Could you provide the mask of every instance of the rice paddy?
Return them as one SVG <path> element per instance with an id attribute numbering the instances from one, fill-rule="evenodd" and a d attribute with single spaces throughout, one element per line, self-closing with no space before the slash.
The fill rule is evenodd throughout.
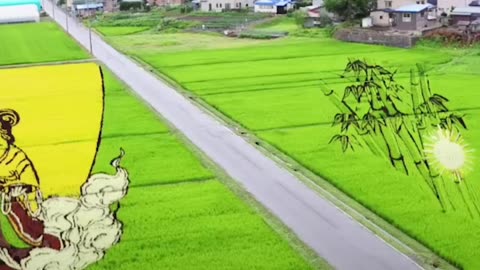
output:
<path id="1" fill-rule="evenodd" d="M 315 257 L 306 256 L 303 248 L 288 241 L 284 235 L 270 225 L 271 221 L 239 197 L 223 182 L 228 180 L 217 180 L 220 176 L 199 154 L 195 154 L 155 113 L 130 93 L 131 92 L 104 68 L 105 96 L 105 108 L 101 141 L 92 172 L 114 172 L 109 163 L 122 147 L 126 154 L 121 164 L 129 171 L 131 181 L 129 192 L 122 202 L 118 214 L 124 229 L 122 241 L 107 252 L 106 257 L 88 269 L 302 269 L 323 268 Z M 0 55 L 0 65 L 23 63 L 41 63 L 55 61 L 63 61 L 88 58 L 87 54 L 56 26 L 50 23 L 0 26 L 1 49 L 10 53 Z"/>
<path id="2" fill-rule="evenodd" d="M 51 22 L 43 22 L 35 24 L 22 24 L 0 25 L 0 52 L 0 65 L 27 64 L 42 62 L 50 62 L 85 59 L 89 58 L 88 54 L 78 46 L 76 42 L 71 39 L 63 32 L 59 26 Z"/>
<path id="3" fill-rule="evenodd" d="M 388 162 L 364 149 L 343 153 L 340 145 L 328 143 L 338 128 L 330 126 L 338 110 L 320 90 L 320 80 L 341 93 L 347 84 L 340 76 L 349 59 L 363 59 L 397 72 L 396 77 L 399 83 L 409 88 L 409 71 L 418 63 L 423 64 L 429 75 L 432 91 L 449 98 L 449 109 L 465 115 L 468 130 L 462 133 L 470 148 L 480 149 L 480 116 L 478 102 L 478 72 L 475 64 L 480 61 L 476 49 L 460 50 L 419 47 L 412 49 L 403 49 L 338 42 L 330 39 L 290 38 L 272 41 L 263 41 L 251 46 L 245 45 L 220 48 L 206 48 L 187 51 L 183 49 L 182 39 L 195 39 L 194 34 L 183 34 L 178 44 L 165 51 L 153 45 L 151 50 L 138 50 L 133 42 L 135 35 L 117 39 L 112 43 L 124 51 L 131 53 L 181 85 L 185 89 L 195 94 L 219 112 L 294 159 L 309 170 L 322 177 L 356 200 L 453 263 L 466 269 L 480 269 L 480 262 L 477 251 L 480 247 L 480 218 L 471 218 L 464 207 L 444 212 L 436 199 L 421 182 L 421 176 L 416 174 L 408 176 L 391 168 Z M 465 177 L 473 189 L 480 193 L 480 171 L 474 167 L 471 173 Z M 458 195 L 452 195 L 452 200 L 457 202 L 463 200 Z M 454 183 L 447 183 L 453 194 Z M 224 44 L 236 42 L 225 38 Z"/>

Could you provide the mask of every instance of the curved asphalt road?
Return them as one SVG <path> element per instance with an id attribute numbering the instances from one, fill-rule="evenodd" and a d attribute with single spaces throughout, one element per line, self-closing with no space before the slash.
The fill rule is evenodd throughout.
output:
<path id="1" fill-rule="evenodd" d="M 393 248 L 315 192 L 311 190 L 290 173 L 265 156 L 242 138 L 190 102 L 186 98 L 107 44 L 96 34 L 92 33 L 93 55 L 101 61 L 159 113 L 167 119 L 182 132 L 208 156 L 234 179 L 243 185 L 243 187 L 293 231 L 299 238 L 337 269 L 360 270 L 382 270 L 391 269 L 400 270 L 421 269 L 416 263 Z M 89 48 L 89 30 L 69 19 L 69 33 L 86 48 Z M 65 14 L 59 9 L 55 8 L 55 19 L 62 27 L 66 28 Z M 45 0 L 44 9 L 52 16 L 52 5 Z"/>

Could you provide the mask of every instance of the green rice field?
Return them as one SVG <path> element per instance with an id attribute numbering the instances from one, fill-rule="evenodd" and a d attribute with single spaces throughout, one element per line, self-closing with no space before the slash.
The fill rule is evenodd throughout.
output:
<path id="1" fill-rule="evenodd" d="M 198 97 L 218 112 L 229 118 L 281 152 L 291 157 L 305 168 L 328 181 L 342 191 L 454 264 L 465 269 L 480 269 L 480 260 L 478 254 L 480 247 L 480 218 L 471 218 L 464 206 L 444 213 L 438 202 L 422 183 L 420 176 L 415 174 L 408 176 L 392 168 L 388 161 L 373 155 L 368 150 L 359 148 L 352 152 L 343 153 L 340 145 L 328 142 L 338 131 L 338 126 L 332 127 L 332 121 L 337 109 L 320 90 L 321 80 L 341 94 L 347 83 L 339 77 L 349 59 L 363 59 L 397 71 L 396 77 L 399 82 L 409 86 L 409 71 L 419 62 L 426 67 L 433 92 L 446 96 L 449 100 L 449 108 L 464 114 L 468 129 L 462 133 L 470 149 L 480 149 L 480 118 L 479 93 L 477 86 L 480 81 L 478 67 L 480 56 L 478 49 L 455 49 L 420 47 L 412 49 L 404 49 L 339 42 L 328 38 L 318 39 L 294 38 L 239 45 L 235 39 L 224 38 L 223 44 L 231 44 L 230 48 L 226 45 L 222 48 L 209 48 L 186 50 L 182 39 L 195 39 L 195 34 L 183 34 L 176 45 L 166 49 L 150 44 L 150 50 L 135 44 L 136 35 L 132 35 L 110 40 L 115 46 L 148 64 Z M 465 179 L 474 190 L 480 192 L 480 170 L 475 168 L 476 159 L 474 151 L 467 158 L 472 165 Z M 446 183 L 446 188 L 451 194 L 451 203 L 457 205 L 463 199 L 456 192 L 456 185 L 452 182 Z M 201 41 L 205 36 L 198 36 Z"/>
<path id="2" fill-rule="evenodd" d="M 229 180 L 217 172 L 212 165 L 190 147 L 150 109 L 104 68 L 105 96 L 105 108 L 101 142 L 96 158 L 93 172 L 113 172 L 109 161 L 118 154 L 121 147 L 126 153 L 121 165 L 128 170 L 131 182 L 128 194 L 121 202 L 118 217 L 124 227 L 122 241 L 107 252 L 105 258 L 88 269 L 96 269 L 234 269 L 310 269 L 327 267 L 297 243 L 287 240 L 287 232 L 275 221 L 271 219 Z M 11 52 L 0 56 L 0 66 L 18 63 L 38 63 L 89 58 L 86 54 L 56 26 L 48 23 L 0 26 L 1 50 Z"/>
<path id="3" fill-rule="evenodd" d="M 44 22 L 35 24 L 22 24 L 0 25 L 0 50 L 2 53 L 0 59 L 0 65 L 27 64 L 41 62 L 51 62 L 71 60 L 77 60 L 89 58 L 88 53 L 82 49 L 60 29 L 60 27 L 51 22 Z"/>
<path id="4" fill-rule="evenodd" d="M 109 163 L 112 157 L 118 154 L 120 146 L 127 152 L 122 164 L 129 172 L 131 181 L 129 193 L 122 203 L 118 216 L 125 226 L 122 242 L 108 251 L 106 257 L 90 269 L 131 269 L 135 267 L 141 267 L 145 269 L 156 269 L 160 267 L 167 269 L 312 269 L 311 265 L 270 228 L 260 216 L 247 205 L 236 197 L 223 183 L 217 180 L 215 174 L 203 164 L 199 160 L 157 117 L 112 77 L 108 75 L 106 79 L 106 108 L 102 140 L 93 171 L 112 171 Z"/>

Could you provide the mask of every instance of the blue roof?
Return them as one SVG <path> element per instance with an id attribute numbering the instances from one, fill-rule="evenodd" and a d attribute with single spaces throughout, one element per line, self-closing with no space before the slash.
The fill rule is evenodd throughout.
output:
<path id="1" fill-rule="evenodd" d="M 413 4 L 399 7 L 392 12 L 403 13 L 418 13 L 430 8 L 434 7 L 433 5 L 426 3 L 428 4 Z"/>
<path id="2" fill-rule="evenodd" d="M 256 2 L 255 1 L 255 5 L 268 6 L 284 6 L 290 3 L 291 3 L 295 2 L 291 0 L 260 0 Z"/>
<path id="3" fill-rule="evenodd" d="M 39 0 L 0 0 L 0 6 L 8 6 L 25 5 L 32 4 L 36 5 L 39 11 L 43 10 L 42 9 L 41 1 Z"/>

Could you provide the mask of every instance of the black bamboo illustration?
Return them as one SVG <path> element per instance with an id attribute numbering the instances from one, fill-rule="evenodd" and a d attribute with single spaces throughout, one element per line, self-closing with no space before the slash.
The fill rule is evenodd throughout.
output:
<path id="1" fill-rule="evenodd" d="M 479 215 L 475 193 L 470 189 L 461 170 L 452 170 L 450 177 L 441 170 L 431 164 L 425 150 L 428 145 L 425 139 L 432 132 L 442 132 L 458 141 L 462 139 L 461 131 L 467 129 L 464 116 L 447 108 L 448 98 L 432 92 L 429 80 L 423 66 L 419 65 L 410 71 L 410 87 L 404 87 L 395 81 L 396 71 L 390 71 L 379 65 L 370 64 L 365 61 L 355 59 L 349 61 L 342 76 L 346 80 L 350 80 L 351 84 L 344 88 L 342 96 L 322 82 L 322 91 L 340 111 L 334 116 L 333 125 L 339 126 L 340 132 L 331 138 L 330 142 L 340 142 L 343 151 L 352 150 L 359 146 L 368 148 L 372 153 L 388 160 L 392 167 L 408 175 L 413 173 L 419 174 L 439 203 L 444 210 L 455 207 L 449 197 L 448 191 L 445 185 L 446 178 L 450 178 L 457 185 L 465 205 L 472 217 L 474 211 Z"/>

